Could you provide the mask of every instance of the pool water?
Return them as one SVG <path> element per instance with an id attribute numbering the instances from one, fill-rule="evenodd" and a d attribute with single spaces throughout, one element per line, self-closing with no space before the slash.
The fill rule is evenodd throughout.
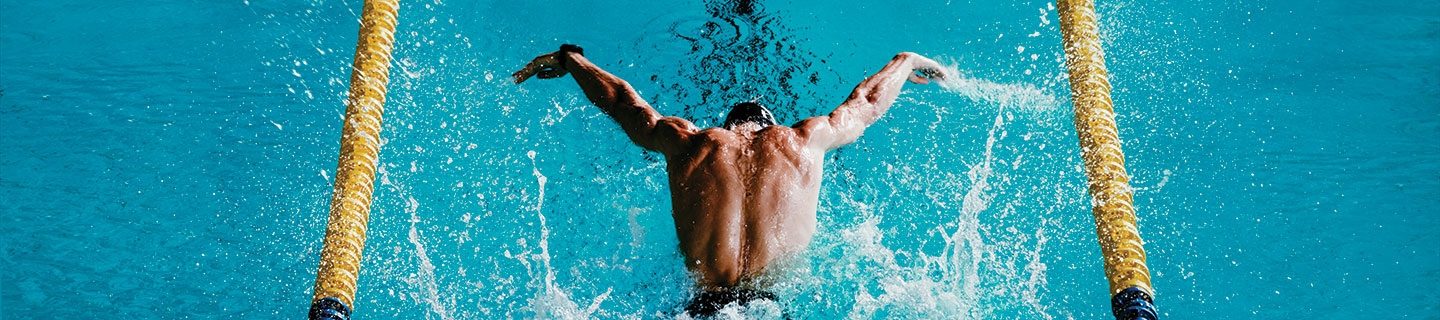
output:
<path id="1" fill-rule="evenodd" d="M 767 318 L 783 312 L 805 319 L 853 318 L 1096 319 L 1109 317 L 1109 300 L 1075 136 L 1055 8 L 1047 1 L 759 2 L 750 14 L 736 14 L 736 2 L 438 1 L 402 1 L 367 248 L 354 309 L 357 319 L 673 318 L 691 292 L 673 228 L 663 157 L 634 146 L 567 78 L 511 85 L 507 76 L 531 58 L 569 42 L 583 45 L 589 59 L 628 81 L 663 114 L 686 117 L 702 127 L 716 125 L 733 102 L 755 100 L 772 107 L 784 124 L 828 112 L 897 52 L 912 51 L 937 59 L 962 75 L 946 85 L 909 85 L 889 113 L 854 144 L 828 154 L 816 237 L 808 252 L 787 261 L 775 291 L 784 303 L 726 309 L 726 317 Z M 326 219 L 361 1 L 0 1 L 0 238 L 0 318 L 299 318 L 308 309 Z M 1098 7 L 1120 130 L 1159 308 L 1164 319 L 1271 319 L 1440 318 L 1440 148 L 1440 3 L 1429 1 L 1129 1 L 1102 1 Z"/>

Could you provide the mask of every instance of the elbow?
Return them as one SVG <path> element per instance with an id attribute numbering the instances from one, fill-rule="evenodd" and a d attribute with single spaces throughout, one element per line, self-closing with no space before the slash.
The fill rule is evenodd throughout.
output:
<path id="1" fill-rule="evenodd" d="M 870 88 L 866 87 L 862 85 L 853 90 L 851 96 L 846 100 L 852 100 L 869 99 L 870 93 Z"/>
<path id="2" fill-rule="evenodd" d="M 863 83 L 855 88 L 847 100 L 850 102 L 860 102 L 871 105 L 875 104 L 881 98 L 879 93 L 877 91 L 883 92 L 884 88 L 875 87 L 879 84 L 867 82 L 868 83 Z"/>

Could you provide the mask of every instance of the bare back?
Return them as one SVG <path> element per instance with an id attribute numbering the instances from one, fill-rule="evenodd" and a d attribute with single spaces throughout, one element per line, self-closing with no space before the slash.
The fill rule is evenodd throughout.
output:
<path id="1" fill-rule="evenodd" d="M 944 78 L 936 62 L 912 53 L 899 53 L 881 70 L 857 86 L 846 101 L 828 115 L 809 117 L 792 127 L 743 124 L 732 130 L 719 128 L 699 129 L 686 119 L 661 116 L 626 82 L 596 66 L 577 51 L 561 51 L 538 56 L 513 76 L 518 84 L 533 76 L 550 79 L 570 73 L 592 102 L 615 120 L 635 144 L 646 149 L 661 152 L 666 156 L 676 229 L 687 268 L 699 276 L 700 285 L 712 288 L 724 288 L 744 285 L 782 256 L 801 250 L 807 246 L 816 229 L 816 216 L 824 153 L 859 139 L 865 129 L 881 117 L 895 100 L 904 82 L 928 83 L 929 78 Z"/>
<path id="2" fill-rule="evenodd" d="M 814 232 L 824 150 L 811 150 L 796 129 L 782 126 L 771 126 L 755 131 L 708 128 L 692 135 L 678 153 L 667 156 L 674 220 L 687 267 L 701 277 L 701 285 L 717 287 L 737 286 L 783 255 L 800 250 L 807 246 Z"/>

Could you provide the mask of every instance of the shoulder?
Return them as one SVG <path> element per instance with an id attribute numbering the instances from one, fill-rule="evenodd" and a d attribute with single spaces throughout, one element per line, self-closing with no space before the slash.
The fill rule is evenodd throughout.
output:
<path id="1" fill-rule="evenodd" d="M 707 129 L 700 130 L 693 135 L 693 139 L 699 142 L 703 142 L 720 143 L 737 140 L 737 133 L 723 128 L 716 127 L 706 128 Z"/>
<path id="2" fill-rule="evenodd" d="M 697 128 L 689 121 L 685 119 L 677 117 L 667 117 L 657 119 L 650 133 L 653 139 L 657 139 L 663 142 L 670 143 L 680 143 L 682 144 L 696 134 Z"/>
<path id="3" fill-rule="evenodd" d="M 843 134 L 842 128 L 837 127 L 830 115 L 811 117 L 803 120 L 792 126 L 797 144 L 802 144 L 809 148 L 823 151 L 827 151 L 834 148 L 836 142 Z"/>
<path id="4" fill-rule="evenodd" d="M 697 128 L 693 123 L 683 118 L 670 116 L 664 116 L 666 117 L 661 117 L 656 121 L 655 128 L 658 129 L 678 133 L 693 134 Z"/>
<path id="5" fill-rule="evenodd" d="M 770 141 L 788 144 L 798 144 L 803 145 L 805 140 L 805 133 L 802 129 L 795 127 L 789 127 L 776 125 L 772 125 L 763 129 L 755 134 L 764 141 Z"/>
<path id="6" fill-rule="evenodd" d="M 830 136 L 834 135 L 834 129 L 830 116 L 816 116 L 802 120 L 791 127 L 797 138 L 808 140 L 818 137 Z"/>
<path id="7" fill-rule="evenodd" d="M 647 130 L 638 130 L 631 133 L 631 137 L 638 144 L 647 149 L 657 151 L 667 155 L 682 151 L 688 145 L 697 131 L 695 126 L 690 121 L 677 117 L 661 117 L 653 121 Z"/>
<path id="8" fill-rule="evenodd" d="M 797 123 L 791 127 L 799 134 L 808 134 L 817 131 L 825 130 L 830 128 L 830 116 L 816 116 L 807 118 Z"/>

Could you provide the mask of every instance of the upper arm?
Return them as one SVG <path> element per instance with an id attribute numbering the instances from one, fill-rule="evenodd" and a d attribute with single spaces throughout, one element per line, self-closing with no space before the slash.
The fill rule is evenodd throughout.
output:
<path id="1" fill-rule="evenodd" d="M 828 151 L 856 141 L 863 133 L 865 129 L 886 113 L 898 96 L 901 88 L 908 78 L 914 75 L 914 68 L 910 62 L 910 58 L 917 57 L 912 53 L 902 53 L 897 55 L 881 70 L 856 86 L 846 101 L 827 116 L 812 117 L 795 125 L 808 140 L 809 148 Z"/>
<path id="2" fill-rule="evenodd" d="M 643 148 L 669 155 L 677 152 L 690 135 L 699 130 L 690 122 L 681 118 L 663 116 L 655 110 L 627 83 L 614 77 L 609 87 L 615 91 L 603 93 L 602 97 L 606 95 L 614 97 L 610 99 L 591 99 L 618 123 L 632 142 Z"/>
<path id="3" fill-rule="evenodd" d="M 829 151 L 854 142 L 862 135 L 865 129 L 870 124 L 855 113 L 866 108 L 856 104 L 865 104 L 869 101 L 852 99 L 828 115 L 812 117 L 802 120 L 794 126 L 806 140 L 807 147 L 813 150 Z"/>
<path id="4" fill-rule="evenodd" d="M 601 109 L 620 125 L 632 142 L 644 148 L 668 154 L 678 151 L 679 146 L 692 134 L 697 131 L 693 124 L 683 119 L 672 117 L 663 117 L 656 111 L 625 81 L 605 71 L 592 63 L 582 55 L 568 52 L 567 68 L 590 101 Z"/>
<path id="5" fill-rule="evenodd" d="M 698 131 L 697 127 L 689 121 L 678 117 L 659 117 L 657 112 L 657 117 L 647 128 L 643 128 L 641 132 L 627 132 L 634 143 L 645 149 L 659 152 L 668 156 L 679 153 L 692 135 Z"/>

